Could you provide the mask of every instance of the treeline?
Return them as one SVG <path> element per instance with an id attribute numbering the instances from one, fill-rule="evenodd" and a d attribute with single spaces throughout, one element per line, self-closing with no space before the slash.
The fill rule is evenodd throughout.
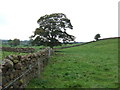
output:
<path id="1" fill-rule="evenodd" d="M 10 39 L 8 40 L 2 40 L 2 45 L 7 45 L 11 46 L 12 47 L 21 45 L 24 46 L 40 46 L 42 45 L 38 42 L 39 43 L 35 43 L 35 41 L 31 39 L 29 40 L 25 40 L 21 41 L 20 39 L 12 39 L 14 40 Z M 82 42 L 75 42 L 63 43 L 63 42 L 60 44 L 71 44 L 84 43 Z M 36 42 L 37 42 L 37 41 L 36 40 Z M 5 46 L 3 46 L 3 47 L 4 47 Z"/>
<path id="2" fill-rule="evenodd" d="M 29 46 L 30 45 L 29 40 L 25 40 L 21 41 L 20 39 L 14 38 L 16 39 L 11 40 L 13 39 L 5 40 L 0 40 L 2 41 L 2 45 L 8 45 L 12 47 L 13 46 L 23 45 L 24 46 Z"/>

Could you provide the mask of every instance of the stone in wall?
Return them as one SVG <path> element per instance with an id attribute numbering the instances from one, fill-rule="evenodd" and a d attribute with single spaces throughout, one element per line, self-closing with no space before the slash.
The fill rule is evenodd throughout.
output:
<path id="1" fill-rule="evenodd" d="M 38 69 L 39 69 L 37 63 L 39 59 L 40 63 L 40 69 L 42 70 L 40 70 L 41 72 L 48 61 L 48 50 L 46 49 L 47 50 L 42 50 L 42 51 L 27 55 L 22 56 L 18 55 L 10 55 L 6 57 L 3 61 L 2 68 L 3 74 L 2 72 L 3 78 L 2 77 L 3 81 L 3 86 L 4 88 L 6 84 L 7 85 L 10 82 L 14 80 L 14 79 L 18 77 L 26 71 L 26 70 L 31 69 L 29 70 L 31 71 L 27 72 L 27 75 L 23 76 L 25 77 L 22 77 L 18 80 L 11 86 L 9 86 L 15 88 L 24 86 L 25 82 L 28 82 L 25 80 L 30 80 L 32 78 L 37 77 Z M 31 66 L 32 66 L 34 67 L 30 69 L 30 67 Z"/>

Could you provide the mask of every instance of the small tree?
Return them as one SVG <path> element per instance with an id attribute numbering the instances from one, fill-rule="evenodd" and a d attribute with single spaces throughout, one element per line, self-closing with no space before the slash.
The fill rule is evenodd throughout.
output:
<path id="1" fill-rule="evenodd" d="M 9 39 L 8 42 L 8 43 L 11 47 L 13 44 L 13 40 Z"/>
<path id="2" fill-rule="evenodd" d="M 65 14 L 61 13 L 56 13 L 48 15 L 47 15 L 40 17 L 40 19 L 36 22 L 39 24 L 39 28 L 36 29 L 33 36 L 31 36 L 31 38 L 35 38 L 33 42 L 37 44 L 37 45 L 41 45 L 48 46 L 52 48 L 55 46 L 61 45 L 62 43 L 66 43 L 72 41 L 74 41 L 75 37 L 71 35 L 69 35 L 66 31 L 67 28 L 72 29 L 73 29 L 73 27 L 70 21 L 66 16 Z"/>
<path id="3" fill-rule="evenodd" d="M 13 41 L 13 45 L 15 46 L 20 45 L 20 40 L 15 38 Z"/>
<path id="4" fill-rule="evenodd" d="M 94 38 L 97 42 L 101 36 L 99 35 L 101 34 L 96 34 Z"/>
<path id="5" fill-rule="evenodd" d="M 8 42 L 9 45 L 11 46 L 15 46 L 20 45 L 20 40 L 16 38 L 13 40 L 9 39 Z"/>

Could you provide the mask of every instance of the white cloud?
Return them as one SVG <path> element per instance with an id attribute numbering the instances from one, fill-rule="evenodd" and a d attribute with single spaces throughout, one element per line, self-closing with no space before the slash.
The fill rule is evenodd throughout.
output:
<path id="1" fill-rule="evenodd" d="M 1 13 L 3 17 L 4 15 L 4 19 L 7 24 L 3 25 L 0 24 L 1 25 L 0 28 L 1 31 L 0 36 L 1 39 L 10 39 L 19 38 L 23 40 L 25 39 L 29 39 L 29 36 L 32 35 L 34 30 L 38 27 L 37 20 L 42 16 L 46 14 L 56 13 L 60 12 L 61 13 L 65 13 L 70 20 L 73 25 L 74 29 L 69 31 L 69 33 L 76 36 L 76 41 L 89 41 L 93 40 L 95 34 L 100 33 L 102 37 L 102 38 L 107 37 L 113 37 L 118 35 L 118 11 L 118 1 L 116 0 L 1 0 L 2 3 L 0 3 L 0 15 Z"/>

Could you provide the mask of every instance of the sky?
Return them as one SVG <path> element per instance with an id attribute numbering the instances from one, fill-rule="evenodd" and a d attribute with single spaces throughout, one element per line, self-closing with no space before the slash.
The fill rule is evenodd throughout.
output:
<path id="1" fill-rule="evenodd" d="M 118 35 L 118 1 L 120 0 L 0 0 L 0 39 L 12 39 L 17 38 L 21 40 L 29 40 L 29 37 L 32 35 L 36 28 L 40 27 L 39 26 L 37 23 L 37 21 L 40 17 L 45 15 L 48 14 L 48 15 L 54 13 L 62 13 L 66 14 L 67 18 L 69 18 L 70 19 L 73 26 L 73 30 L 67 30 L 68 33 L 75 36 L 76 38 L 75 42 L 76 41 L 81 42 L 93 41 L 94 40 L 94 36 L 99 33 L 101 35 L 101 39 L 104 38 L 113 37 L 117 37 Z"/>

